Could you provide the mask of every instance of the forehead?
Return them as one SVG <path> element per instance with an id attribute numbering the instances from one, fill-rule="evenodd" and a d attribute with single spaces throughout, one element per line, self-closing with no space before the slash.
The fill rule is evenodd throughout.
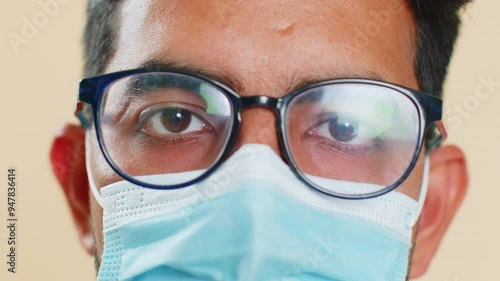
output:
<path id="1" fill-rule="evenodd" d="M 386 81 L 417 88 L 414 69 L 415 51 L 415 27 L 412 13 L 405 0 L 275 0 L 271 1 L 215 0 L 175 1 L 153 0 L 135 1 L 127 0 L 122 3 L 117 51 L 106 71 L 135 68 L 149 60 L 173 62 L 178 66 L 193 66 L 211 73 L 218 73 L 236 82 L 245 94 L 278 95 L 296 81 L 331 79 L 341 77 L 379 77 Z"/>

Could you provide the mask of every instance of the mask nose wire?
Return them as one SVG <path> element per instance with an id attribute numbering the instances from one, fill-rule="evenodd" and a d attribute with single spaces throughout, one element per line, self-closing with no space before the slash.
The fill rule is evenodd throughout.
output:
<path id="1" fill-rule="evenodd" d="M 93 174 L 92 169 L 90 165 L 90 141 L 91 135 L 89 130 L 86 130 L 85 137 L 85 147 L 86 147 L 85 151 L 86 159 L 85 159 L 88 178 L 91 191 L 94 197 L 100 206 L 104 208 L 105 206 L 105 202 L 97 187 L 95 183 Z"/>

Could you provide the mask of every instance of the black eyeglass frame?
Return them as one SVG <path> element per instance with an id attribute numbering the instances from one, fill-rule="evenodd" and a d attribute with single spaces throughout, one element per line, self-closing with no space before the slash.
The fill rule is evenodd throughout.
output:
<path id="1" fill-rule="evenodd" d="M 327 195 L 343 199 L 367 199 L 383 195 L 397 188 L 410 175 L 416 164 L 424 144 L 425 136 L 434 125 L 440 134 L 434 137 L 429 143 L 427 150 L 431 151 L 441 143 L 448 136 L 441 120 L 442 116 L 442 100 L 435 96 L 402 86 L 379 81 L 364 79 L 341 79 L 327 80 L 310 84 L 293 91 L 280 98 L 276 98 L 265 96 L 255 96 L 241 97 L 229 87 L 211 78 L 195 72 L 172 68 L 163 69 L 159 71 L 143 68 L 111 73 L 84 79 L 80 81 L 78 100 L 75 113 L 84 128 L 90 128 L 93 119 L 99 145 L 102 152 L 111 168 L 122 178 L 137 185 L 147 188 L 164 190 L 177 189 L 189 186 L 202 181 L 211 175 L 224 161 L 228 157 L 239 135 L 241 124 L 241 112 L 244 108 L 253 107 L 263 107 L 272 109 L 277 118 L 276 126 L 280 150 L 294 173 L 298 178 L 312 188 Z M 290 148 L 286 139 L 286 127 L 284 122 L 288 106 L 291 100 L 298 95 L 308 90 L 322 86 L 347 83 L 368 84 L 389 88 L 407 96 L 414 104 L 418 112 L 419 118 L 419 128 L 418 143 L 410 165 L 400 179 L 390 186 L 378 191 L 366 194 L 345 194 L 327 190 L 319 186 L 307 178 L 299 168 L 292 156 Z M 121 79 L 138 74 L 178 74 L 190 76 L 201 80 L 215 87 L 225 95 L 231 103 L 233 119 L 231 133 L 224 148 L 215 162 L 208 170 L 198 177 L 185 183 L 167 186 L 144 183 L 123 172 L 113 161 L 107 151 L 101 133 L 101 113 L 102 97 L 110 85 Z"/>

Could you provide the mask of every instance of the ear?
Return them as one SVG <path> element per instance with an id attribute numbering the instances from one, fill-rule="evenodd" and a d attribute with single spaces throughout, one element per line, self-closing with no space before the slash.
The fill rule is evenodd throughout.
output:
<path id="1" fill-rule="evenodd" d="M 445 146 L 437 149 L 430 154 L 430 168 L 428 194 L 424 205 L 418 227 L 418 233 L 416 238 L 411 271 L 410 278 L 417 278 L 423 275 L 427 270 L 431 261 L 435 254 L 444 235 L 463 200 L 468 186 L 468 175 L 465 157 L 462 151 L 457 146 Z"/>
<path id="2" fill-rule="evenodd" d="M 67 124 L 56 135 L 53 141 L 50 153 L 50 158 L 53 171 L 65 195 L 78 231 L 80 241 L 88 254 L 94 255 L 94 242 L 90 220 L 89 191 L 89 186 L 85 163 L 85 131 L 83 127 Z"/>

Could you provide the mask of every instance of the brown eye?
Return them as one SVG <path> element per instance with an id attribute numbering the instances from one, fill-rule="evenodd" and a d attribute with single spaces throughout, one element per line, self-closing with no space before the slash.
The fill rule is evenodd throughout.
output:
<path id="1" fill-rule="evenodd" d="M 180 107 L 166 107 L 158 110 L 146 118 L 142 126 L 142 130 L 151 135 L 159 137 L 169 135 L 177 135 L 210 130 L 211 126 L 206 123 L 204 119 L 191 111 Z"/>
<path id="2" fill-rule="evenodd" d="M 160 117 L 160 121 L 166 130 L 172 133 L 178 133 L 182 132 L 188 128 L 191 122 L 192 117 L 192 113 L 182 109 L 173 108 L 169 109 L 162 110 Z"/>
<path id="3" fill-rule="evenodd" d="M 357 131 L 358 123 L 356 119 L 352 118 L 345 118 L 337 117 L 330 121 L 328 126 L 329 132 L 334 139 L 343 142 L 349 142 L 353 140 L 357 135 Z"/>

